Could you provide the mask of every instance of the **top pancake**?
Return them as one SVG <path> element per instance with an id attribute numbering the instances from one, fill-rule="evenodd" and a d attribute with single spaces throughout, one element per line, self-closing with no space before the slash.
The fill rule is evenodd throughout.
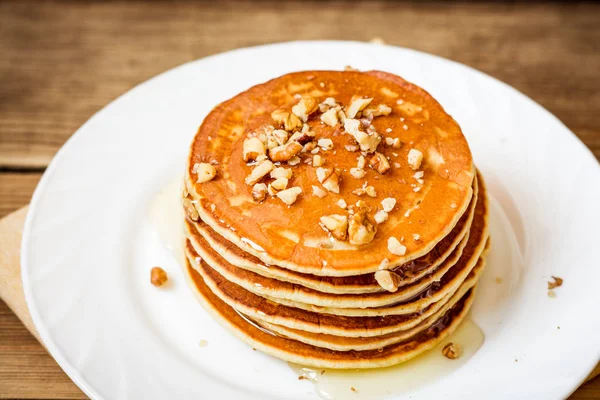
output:
<path id="1" fill-rule="evenodd" d="M 254 87 L 215 107 L 203 122 L 191 146 L 186 177 L 186 185 L 201 219 L 218 233 L 245 251 L 267 263 L 303 273 L 328 276 L 347 276 L 367 273 L 404 264 L 427 253 L 450 232 L 467 208 L 472 195 L 471 186 L 475 172 L 469 147 L 458 125 L 429 94 L 422 89 L 392 74 L 376 71 L 310 71 L 289 74 Z M 243 161 L 243 143 L 248 134 L 266 125 L 275 125 L 270 114 L 277 109 L 290 110 L 298 101 L 295 95 L 310 95 L 320 102 L 331 96 L 341 105 L 348 106 L 353 96 L 373 98 L 371 105 L 385 104 L 393 109 L 389 115 L 375 117 L 371 123 L 380 136 L 400 139 L 404 144 L 399 150 L 379 144 L 377 151 L 389 157 L 390 163 L 400 163 L 382 175 L 367 166 L 365 176 L 359 180 L 350 175 L 350 169 L 356 167 L 360 152 L 347 151 L 346 145 L 356 145 L 355 139 L 339 123 L 334 127 L 321 123 L 318 112 L 306 121 L 316 140 L 327 138 L 333 141 L 333 149 L 319 152 L 328 168 L 337 168 L 341 176 L 339 193 L 328 192 L 323 199 L 312 195 L 312 185 L 320 186 L 315 168 L 304 161 L 312 158 L 311 152 L 299 153 L 302 162 L 292 166 L 285 162 L 281 165 L 294 171 L 287 187 L 299 187 L 303 190 L 296 202 L 288 206 L 275 196 L 258 203 L 252 200 L 252 186 L 243 182 L 253 168 Z M 374 239 L 368 244 L 356 245 L 330 238 L 319 223 L 322 216 L 348 213 L 335 204 L 342 198 L 350 205 L 362 200 L 369 206 L 369 219 L 381 208 L 381 200 L 392 197 L 397 201 L 386 222 L 378 225 Z M 408 166 L 407 160 L 410 149 L 420 150 L 424 156 L 420 169 L 424 172 L 423 183 L 416 186 L 415 171 Z M 217 176 L 211 181 L 199 183 L 193 168 L 196 163 L 210 163 L 216 166 Z M 404 238 L 405 255 L 392 254 L 388 248 L 389 237 Z M 377 194 L 374 198 L 364 195 L 359 197 L 351 192 L 366 183 L 374 188 Z"/>

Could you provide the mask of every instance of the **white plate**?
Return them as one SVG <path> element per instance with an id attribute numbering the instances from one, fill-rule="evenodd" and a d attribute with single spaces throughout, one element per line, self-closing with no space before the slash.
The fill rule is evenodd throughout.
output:
<path id="1" fill-rule="evenodd" d="M 299 381 L 286 364 L 249 349 L 211 320 L 189 292 L 176 262 L 161 243 L 148 218 L 151 201 L 174 177 L 182 174 L 187 148 L 200 122 L 214 105 L 253 85 L 291 71 L 309 69 L 340 69 L 349 64 L 360 69 L 379 69 L 395 73 L 427 89 L 461 125 L 492 194 L 492 253 L 473 311 L 473 318 L 485 333 L 485 342 L 475 356 L 453 373 L 400 396 L 415 398 L 564 398 L 576 388 L 600 359 L 600 295 L 599 240 L 600 212 L 600 169 L 594 157 L 560 121 L 522 94 L 495 79 L 457 63 L 407 49 L 351 42 L 296 42 L 243 49 L 188 63 L 139 85 L 93 116 L 60 150 L 43 177 L 33 197 L 25 228 L 22 250 L 23 282 L 29 309 L 45 345 L 68 375 L 91 397 L 100 399 L 225 398 L 247 399 L 260 398 L 299 399 L 316 397 L 308 381 Z M 161 264 L 172 277 L 173 288 L 158 291 L 149 284 L 149 268 Z M 564 278 L 564 285 L 556 290 L 557 298 L 548 298 L 546 284 L 552 274 Z M 210 343 L 205 348 L 197 345 L 202 338 Z"/>

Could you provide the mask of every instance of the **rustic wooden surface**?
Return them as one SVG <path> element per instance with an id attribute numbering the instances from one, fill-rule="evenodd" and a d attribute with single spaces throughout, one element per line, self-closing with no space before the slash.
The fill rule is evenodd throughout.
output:
<path id="1" fill-rule="evenodd" d="M 389 44 L 413 48 L 462 62 L 507 82 L 547 108 L 565 123 L 600 159 L 600 28 L 600 4 L 588 3 L 467 3 L 325 2 L 167 2 L 29 2 L 0 2 L 0 217 L 28 203 L 37 181 L 54 154 L 73 132 L 95 112 L 128 89 L 158 73 L 185 62 L 235 48 L 273 42 L 302 39 L 337 39 L 367 41 L 377 37 Z M 4 303 L 0 301 L 0 398 L 85 398 Z M 600 399 L 600 377 L 579 388 L 571 399 Z"/>

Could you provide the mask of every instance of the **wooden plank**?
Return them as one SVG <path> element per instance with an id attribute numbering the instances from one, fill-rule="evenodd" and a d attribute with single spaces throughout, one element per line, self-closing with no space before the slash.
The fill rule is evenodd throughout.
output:
<path id="1" fill-rule="evenodd" d="M 342 39 L 366 41 L 378 36 L 390 44 L 413 48 L 459 61 L 497 77 L 529 95 L 559 117 L 600 157 L 600 125 L 593 104 L 600 104 L 600 54 L 597 50 L 600 34 L 597 24 L 600 4 L 482 3 L 394 3 L 385 1 L 313 3 L 264 1 L 258 2 L 151 2 L 143 5 L 138 2 L 83 2 L 0 2 L 0 162 L 0 166 L 45 166 L 57 150 L 73 132 L 95 112 L 126 90 L 158 73 L 185 62 L 238 47 L 281 41 L 304 39 Z"/>
<path id="2" fill-rule="evenodd" d="M 4 173 L 0 173 L 0 218 L 28 204 L 35 188 L 42 175 L 42 172 L 29 172 L 25 173 L 9 172 Z"/>

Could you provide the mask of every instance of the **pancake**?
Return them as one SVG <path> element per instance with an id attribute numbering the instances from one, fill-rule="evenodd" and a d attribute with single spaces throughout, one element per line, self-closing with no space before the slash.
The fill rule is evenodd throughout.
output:
<path id="1" fill-rule="evenodd" d="M 408 339 L 436 323 L 440 317 L 456 304 L 470 289 L 474 287 L 485 266 L 485 260 L 481 259 L 468 277 L 459 288 L 442 307 L 415 327 L 404 331 L 400 331 L 384 335 L 372 337 L 348 337 L 324 334 L 318 334 L 290 328 L 257 320 L 253 322 L 276 334 L 311 345 L 338 351 L 379 349 Z"/>
<path id="2" fill-rule="evenodd" d="M 201 220 L 196 222 L 188 220 L 186 222 L 187 235 L 198 254 L 205 259 L 212 257 L 203 249 L 211 248 L 229 263 L 236 266 L 266 277 L 299 285 L 321 292 L 339 294 L 366 293 L 376 293 L 384 290 L 377 282 L 373 273 L 353 276 L 332 277 L 304 274 L 271 265 L 267 266 L 259 259 L 245 252 L 219 235 Z M 450 234 L 445 237 L 428 253 L 408 263 L 392 269 L 399 276 L 398 287 L 410 284 L 430 273 L 449 257 L 468 233 L 472 222 L 477 198 L 478 188 L 476 179 L 473 183 L 474 194 L 468 209 L 456 225 Z"/>
<path id="3" fill-rule="evenodd" d="M 487 198 L 482 184 L 482 194 L 476 202 L 474 218 L 470 233 L 454 251 L 434 272 L 414 283 L 400 288 L 394 292 L 367 293 L 361 294 L 335 294 L 319 292 L 302 286 L 265 277 L 256 273 L 236 267 L 217 254 L 212 248 L 191 242 L 194 249 L 200 248 L 202 259 L 226 279 L 257 295 L 267 297 L 273 301 L 283 304 L 325 313 L 349 315 L 337 309 L 360 309 L 348 311 L 353 314 L 363 315 L 363 309 L 370 307 L 382 307 L 405 302 L 424 292 L 434 283 L 443 279 L 448 271 L 452 270 L 451 279 L 443 280 L 445 284 L 425 298 L 414 302 L 398 305 L 390 309 L 374 309 L 364 310 L 376 315 L 385 315 L 410 312 L 439 300 L 450 291 L 455 290 L 469 273 L 483 250 L 488 236 L 488 213 Z"/>
<path id="4" fill-rule="evenodd" d="M 202 123 L 191 145 L 186 176 L 186 186 L 199 217 L 218 234 L 263 262 L 306 274 L 325 276 L 351 276 L 376 272 L 384 264 L 389 269 L 405 264 L 428 253 L 450 233 L 467 209 L 473 193 L 472 186 L 475 170 L 470 150 L 459 126 L 426 91 L 394 75 L 377 71 L 309 71 L 285 75 L 254 87 L 215 107 Z M 320 153 L 341 180 L 338 190 L 333 189 L 322 197 L 311 196 L 312 186 L 319 185 L 318 169 L 309 164 L 313 158 L 310 152 L 298 153 L 298 163 L 280 162 L 294 171 L 288 183 L 302 193 L 290 207 L 274 195 L 257 204 L 252 197 L 252 186 L 244 183 L 256 164 L 243 162 L 244 142 L 250 135 L 274 123 L 272 116 L 273 111 L 290 112 L 296 103 L 322 100 L 331 96 L 350 111 L 354 96 L 366 96 L 373 99 L 371 104 L 389 106 L 392 112 L 367 121 L 368 128 L 378 133 L 368 137 L 397 139 L 405 143 L 398 148 L 379 146 L 377 155 L 368 147 L 366 151 L 372 168 L 367 168 L 360 180 L 351 175 L 360 152 L 348 149 L 357 144 L 351 129 L 340 124 L 329 126 L 316 117 L 307 119 L 307 133 L 314 134 L 315 141 L 332 141 Z M 373 240 L 356 243 L 341 241 L 325 246 L 329 236 L 320 225 L 321 216 L 341 210 L 336 205 L 340 199 L 352 204 L 361 199 L 372 212 L 381 208 L 380 204 L 383 198 L 393 198 L 397 201 L 386 222 L 378 225 Z M 216 166 L 217 173 L 214 179 L 200 183 L 196 164 L 209 163 Z M 420 239 L 404 241 L 404 252 L 389 250 L 388 239 L 400 233 L 409 238 L 415 235 Z M 424 161 L 417 168 L 424 174 L 418 179 L 414 170 L 408 166 L 409 156 L 421 152 Z M 368 184 L 377 194 L 374 198 L 353 194 L 357 189 Z M 378 173 L 378 165 L 397 161 L 398 166 Z M 298 100 L 295 95 L 311 96 Z M 366 142 L 359 142 L 361 149 Z"/>
<path id="5" fill-rule="evenodd" d="M 385 316 L 385 310 L 381 310 L 379 316 L 364 316 L 371 312 L 372 308 L 358 309 L 327 309 L 331 314 L 318 309 L 314 310 L 298 308 L 299 303 L 292 305 L 284 305 L 253 293 L 228 280 L 206 264 L 196 253 L 188 241 L 186 248 L 186 254 L 191 266 L 201 275 L 206 285 L 222 300 L 235 309 L 251 318 L 310 332 L 352 337 L 369 337 L 382 335 L 412 328 L 437 311 L 446 303 L 478 262 L 483 262 L 480 256 L 485 247 L 485 241 L 478 246 L 464 268 L 457 274 L 451 274 L 438 285 L 434 285 L 408 302 L 393 306 L 393 312 Z M 345 311 L 358 314 L 350 316 L 338 315 Z"/>
<path id="6" fill-rule="evenodd" d="M 335 351 L 303 343 L 298 341 L 273 334 L 253 324 L 214 294 L 203 281 L 202 276 L 189 265 L 184 270 L 191 289 L 199 301 L 212 316 L 216 320 L 230 332 L 253 348 L 283 360 L 312 367 L 344 369 L 353 368 L 373 368 L 390 366 L 410 359 L 434 347 L 440 343 L 454 331 L 467 314 L 472 303 L 474 292 L 470 290 L 434 325 L 405 341 L 387 346 L 381 349 L 360 351 Z"/>

